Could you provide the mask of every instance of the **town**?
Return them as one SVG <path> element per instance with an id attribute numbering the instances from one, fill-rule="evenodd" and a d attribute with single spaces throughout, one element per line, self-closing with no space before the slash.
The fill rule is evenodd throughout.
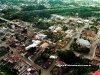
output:
<path id="1" fill-rule="evenodd" d="M 100 10 L 100 8 L 99 7 L 89 6 L 85 9 L 85 8 L 80 6 L 76 7 L 68 5 L 69 9 L 68 7 L 66 10 L 65 5 L 63 9 L 59 8 L 59 9 L 54 6 L 52 10 L 49 4 L 47 9 L 46 6 L 44 5 L 40 5 L 39 7 L 39 0 L 38 0 L 38 4 L 37 8 L 33 9 L 34 5 L 33 5 L 31 9 L 27 9 L 27 5 L 23 6 L 22 7 L 23 4 L 18 5 L 20 6 L 14 5 L 10 5 L 10 2 L 4 3 L 1 2 L 0 9 L 0 75 L 96 75 L 97 72 L 100 75 L 100 24 L 100 20 L 98 17 L 97 19 L 99 12 L 95 13 L 96 10 Z M 87 10 L 85 14 L 83 13 L 85 15 L 80 15 L 80 13 L 81 12 L 83 12 L 83 10 L 86 10 Z M 92 9 L 92 15 L 89 13 Z M 75 13 L 74 11 L 72 12 L 73 9 L 75 8 Z M 65 13 L 66 11 L 66 15 L 61 15 Z M 98 8 L 94 10 L 92 8 Z M 91 16 L 95 14 L 97 16 Z M 80 12 L 77 12 L 76 13 L 79 9 Z M 82 10 L 80 8 L 84 8 Z M 59 11 L 59 14 L 55 14 L 58 13 Z M 47 12 L 49 11 L 50 13 Z M 86 15 L 89 14 L 91 15 Z"/>

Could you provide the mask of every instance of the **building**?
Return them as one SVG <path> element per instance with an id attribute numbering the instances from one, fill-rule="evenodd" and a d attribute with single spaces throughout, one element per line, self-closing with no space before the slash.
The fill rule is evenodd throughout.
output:
<path id="1" fill-rule="evenodd" d="M 58 61 L 56 64 L 56 66 L 61 67 L 62 66 L 66 66 L 66 64 L 62 61 Z"/>
<path id="2" fill-rule="evenodd" d="M 63 47 L 67 44 L 67 41 L 61 41 L 61 40 L 57 42 L 57 45 Z"/>
<path id="3" fill-rule="evenodd" d="M 25 50 L 29 50 L 30 48 L 35 47 L 41 43 L 41 41 L 37 40 L 32 40 L 33 44 L 29 45 L 30 46 L 25 47 Z"/>
<path id="4" fill-rule="evenodd" d="M 92 74 L 94 75 L 100 75 L 100 71 L 97 71 Z"/>
<path id="5" fill-rule="evenodd" d="M 43 49 L 48 47 L 50 45 L 46 42 L 44 42 L 41 46 Z"/>
<path id="6" fill-rule="evenodd" d="M 66 36 L 71 37 L 75 35 L 76 34 L 76 30 L 72 29 L 70 30 L 65 31 Z"/>
<path id="7" fill-rule="evenodd" d="M 100 56 L 100 43 L 99 43 L 96 48 L 95 50 L 95 54 L 96 56 Z"/>
<path id="8" fill-rule="evenodd" d="M 12 54 L 10 54 L 7 59 L 8 59 L 9 62 L 14 63 L 19 61 L 21 59 L 19 57 Z"/>
<path id="9" fill-rule="evenodd" d="M 82 45 L 82 46 L 86 46 L 86 47 L 90 48 L 91 46 L 90 42 L 88 40 L 80 39 L 82 38 L 77 38 L 76 43 Z"/>
<path id="10" fill-rule="evenodd" d="M 82 33 L 82 37 L 86 37 L 88 39 L 92 41 L 95 39 L 96 35 L 96 33 L 90 30 L 83 30 Z"/>
<path id="11" fill-rule="evenodd" d="M 27 29 L 27 33 L 28 37 L 32 37 L 34 33 L 33 34 L 33 29 L 31 24 Z"/>
<path id="12" fill-rule="evenodd" d="M 39 32 L 36 36 L 35 34 L 35 39 L 41 39 L 42 40 L 48 36 L 40 33 Z"/>

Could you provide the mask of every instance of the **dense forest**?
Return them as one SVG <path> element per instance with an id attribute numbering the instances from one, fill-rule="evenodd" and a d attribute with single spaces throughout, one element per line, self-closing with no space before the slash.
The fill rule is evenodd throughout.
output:
<path id="1" fill-rule="evenodd" d="M 14 19 L 20 19 L 26 21 L 33 22 L 37 20 L 37 18 L 50 18 L 51 16 L 51 14 L 58 14 L 66 16 L 70 15 L 68 16 L 75 16 L 76 13 L 78 13 L 78 16 L 82 18 L 86 18 L 94 16 L 98 18 L 100 17 L 100 11 L 99 13 L 100 9 L 99 7 L 79 7 L 71 8 L 61 9 L 57 9 L 53 10 L 55 9 L 47 10 L 49 9 L 42 10 L 35 10 L 33 11 L 32 12 L 31 7 L 30 9 L 27 7 L 30 7 L 30 6 L 26 7 L 22 9 L 24 10 L 21 11 L 13 9 L 7 9 L 2 11 L 3 14 L 4 12 L 4 16 L 3 17 L 7 19 L 13 20 Z M 25 10 L 31 10 L 31 11 L 27 11 Z M 42 8 L 44 9 L 44 7 Z M 38 9 L 40 9 L 39 7 Z"/>

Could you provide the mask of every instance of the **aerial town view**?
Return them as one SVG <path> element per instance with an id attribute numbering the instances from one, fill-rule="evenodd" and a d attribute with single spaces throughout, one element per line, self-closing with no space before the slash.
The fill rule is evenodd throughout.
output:
<path id="1" fill-rule="evenodd" d="M 0 75 L 100 75 L 100 0 L 0 0 Z"/>

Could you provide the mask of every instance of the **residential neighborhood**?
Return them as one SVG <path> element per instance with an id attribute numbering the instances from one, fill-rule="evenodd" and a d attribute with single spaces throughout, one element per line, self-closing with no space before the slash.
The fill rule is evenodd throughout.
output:
<path id="1" fill-rule="evenodd" d="M 76 13 L 77 12 L 71 11 L 72 12 L 74 12 L 70 15 L 62 15 L 65 13 L 58 13 L 59 10 L 62 11 L 62 9 L 57 10 L 58 15 L 55 13 L 55 9 L 50 9 L 49 5 L 48 4 L 50 4 L 48 0 L 46 5 L 44 6 L 48 5 L 49 8 L 43 8 L 43 11 L 40 9 L 39 4 L 41 5 L 43 1 L 38 0 L 37 4 L 38 8 L 34 9 L 34 12 L 32 9 L 31 13 L 33 12 L 37 13 L 35 15 L 31 14 L 32 17 L 28 18 L 30 13 L 30 12 L 26 10 L 26 6 L 28 6 L 27 3 L 25 7 L 22 7 L 25 5 L 21 4 L 17 5 L 10 4 L 10 2 L 2 3 L 1 1 L 0 10 L 0 75 L 96 75 L 96 74 L 100 75 L 100 21 L 99 19 L 92 16 L 91 16 L 87 18 L 82 18 L 83 16 L 82 14 L 80 18 L 80 12 Z M 12 12 L 6 12 L 10 10 L 14 9 L 13 14 L 11 14 Z M 51 14 L 50 17 L 48 13 L 47 15 L 47 11 L 50 11 Z M 72 7 L 76 9 L 75 10 L 79 8 L 80 11 L 82 10 L 78 7 Z M 89 11 L 92 7 L 88 7 Z M 45 17 L 43 17 L 48 15 L 49 17 L 50 18 Z M 69 7 L 68 11 L 72 10 Z M 69 12 L 63 11 L 67 13 L 64 14 L 68 14 Z M 76 4 L 79 1 L 75 1 Z M 55 4 L 54 8 L 55 8 L 57 4 Z M 23 19 L 23 13 L 25 17 Z M 68 2 L 70 3 L 72 1 L 71 0 Z M 82 3 L 82 7 L 83 5 L 85 3 Z M 62 1 L 66 2 L 65 0 Z M 69 4 L 68 7 L 70 6 Z M 22 12 L 24 11 L 25 13 Z M 43 13 L 45 12 L 46 14 Z M 9 16 L 10 13 L 11 15 Z"/>

